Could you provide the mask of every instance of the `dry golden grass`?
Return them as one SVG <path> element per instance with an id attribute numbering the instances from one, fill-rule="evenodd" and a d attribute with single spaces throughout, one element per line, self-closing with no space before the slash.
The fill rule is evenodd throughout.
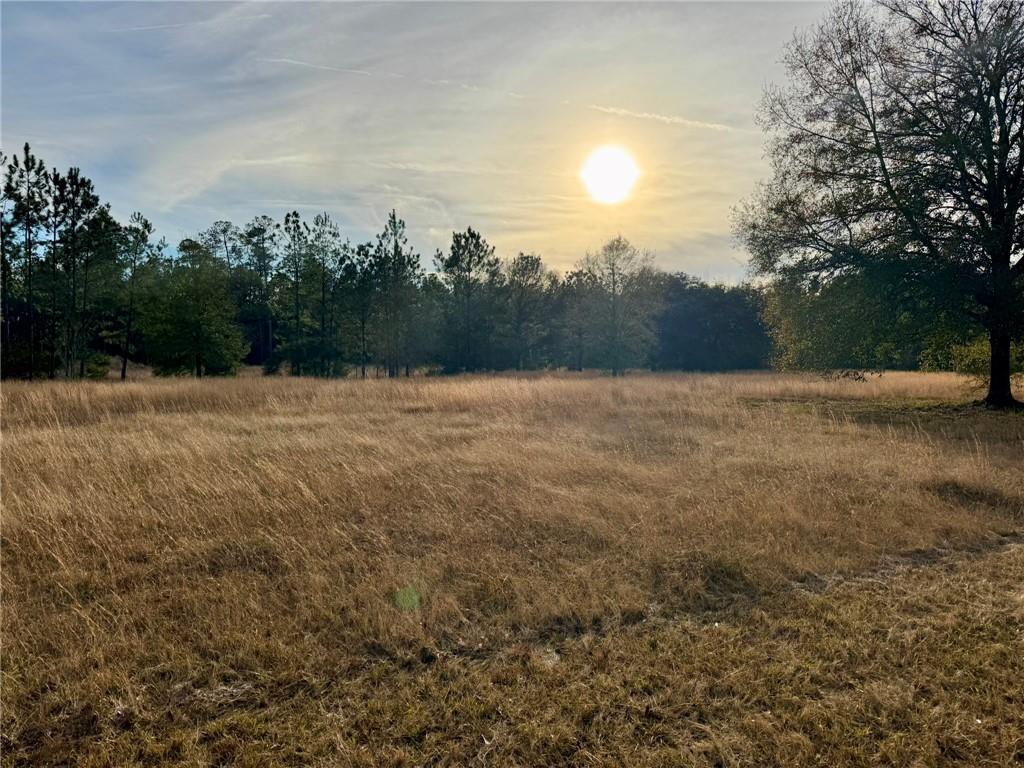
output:
<path id="1" fill-rule="evenodd" d="M 3 389 L 3 764 L 464 765 L 722 765 L 1013 764 L 1024 756 L 1024 416 L 973 409 L 963 380 L 951 375 L 889 374 L 860 383 L 781 375 L 593 377 L 556 376 L 327 382 L 283 379 L 6 384 Z"/>

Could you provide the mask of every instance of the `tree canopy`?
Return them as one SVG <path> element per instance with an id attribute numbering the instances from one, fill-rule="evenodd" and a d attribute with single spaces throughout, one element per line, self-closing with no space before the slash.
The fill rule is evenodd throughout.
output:
<path id="1" fill-rule="evenodd" d="M 991 345 L 987 400 L 991 406 L 1011 406 L 1011 346 L 1024 330 L 1024 150 L 1024 6 L 1014 0 L 886 0 L 871 6 L 848 0 L 833 6 L 818 27 L 796 36 L 786 52 L 787 84 L 767 89 L 761 112 L 774 174 L 739 211 L 738 229 L 759 272 L 816 289 L 859 274 L 894 288 L 929 317 L 983 330 Z"/>

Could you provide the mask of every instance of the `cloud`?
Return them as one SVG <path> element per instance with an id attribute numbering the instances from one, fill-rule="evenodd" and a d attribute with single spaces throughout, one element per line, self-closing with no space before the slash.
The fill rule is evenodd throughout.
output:
<path id="1" fill-rule="evenodd" d="M 653 121 L 668 125 L 722 132 L 733 132 L 739 129 L 724 124 L 695 120 L 675 115 L 667 115 L 651 112 L 640 112 L 617 107 L 590 104 L 589 109 L 617 116 Z M 323 65 L 285 57 L 263 58 L 257 60 L 266 63 L 284 64 L 325 71 L 364 76 L 377 76 L 393 78 L 404 78 L 404 74 L 391 72 L 376 74 L 367 70 Z M 500 91 L 468 83 L 455 81 L 449 79 L 415 78 L 420 82 L 432 86 L 455 87 L 469 92 L 495 93 L 511 99 L 520 99 L 534 98 L 521 93 L 510 91 Z M 561 105 L 570 105 L 569 100 L 561 100 Z"/>
<path id="2" fill-rule="evenodd" d="M 518 176 L 525 172 L 520 169 L 499 167 L 494 165 L 473 165 L 431 164 L 415 162 L 384 160 L 367 160 L 366 165 L 377 169 L 393 170 L 426 175 L 446 174 L 465 175 L 505 175 Z"/>
<path id="3" fill-rule="evenodd" d="M 623 232 L 676 268 L 732 270 L 728 210 L 765 171 L 759 135 L 747 125 L 763 81 L 774 76 L 777 51 L 796 25 L 821 13 L 788 5 L 723 10 L 713 4 L 587 5 L 531 4 L 297 4 L 284 13 L 271 6 L 186 4 L 4 3 L 3 131 L 11 147 L 29 139 L 53 166 L 80 165 L 120 217 L 142 209 L 171 240 L 201 230 L 220 217 L 244 221 L 259 213 L 330 210 L 355 241 L 372 237 L 393 206 L 409 224 L 411 241 L 422 248 L 469 224 L 485 232 L 503 254 L 534 249 L 557 267 L 566 267 L 604 238 Z M 629 204 L 612 209 L 592 205 L 579 184 L 578 168 L 589 149 L 611 140 L 631 148 L 645 173 Z M 699 243 L 685 240 L 694 231 L 719 234 Z"/>
<path id="4" fill-rule="evenodd" d="M 133 32 L 154 31 L 212 24 L 219 23 L 223 21 L 234 21 L 257 20 L 271 18 L 271 14 L 260 14 L 251 16 L 219 17 L 200 20 L 177 23 L 142 26 L 117 28 L 109 31 L 116 33 Z"/>
<path id="5" fill-rule="evenodd" d="M 722 124 L 694 120 L 674 115 L 667 115 L 649 112 L 638 112 L 622 108 L 592 104 L 589 108 L 603 113 L 632 118 L 655 121 L 670 125 L 675 125 L 690 128 L 711 130 L 725 132 L 737 131 L 734 127 Z"/>
<path id="6" fill-rule="evenodd" d="M 654 121 L 669 125 L 723 132 L 735 132 L 736 128 L 723 124 L 694 120 L 674 115 L 667 115 L 650 112 L 639 112 L 622 108 L 592 104 L 589 109 L 608 114 L 624 117 Z M 317 70 L 373 77 L 403 78 L 407 76 L 400 73 L 386 72 L 377 74 L 366 70 L 318 64 L 285 57 L 257 59 L 259 62 L 293 65 Z M 497 90 L 448 79 L 413 78 L 419 82 L 432 86 L 453 87 L 472 92 L 497 94 L 510 99 L 520 100 L 534 98 L 518 92 Z M 561 105 L 570 106 L 569 100 L 560 100 Z"/>
<path id="7" fill-rule="evenodd" d="M 278 58 L 261 58 L 256 60 L 265 63 L 286 64 L 324 71 L 393 79 L 402 79 L 408 76 L 397 72 L 371 72 L 367 70 L 318 64 L 290 58 L 280 57 Z M 500 93 L 491 89 L 470 83 L 453 81 L 449 79 L 417 78 L 412 78 L 412 80 L 426 85 L 459 88 L 466 91 L 475 92 Z M 499 92 L 512 98 L 525 98 L 520 94 Z"/>
<path id="8" fill-rule="evenodd" d="M 316 163 L 320 160 L 316 155 L 305 153 L 249 159 L 239 161 L 236 165 L 243 166 L 277 166 L 300 165 L 311 165 Z"/>
<path id="9" fill-rule="evenodd" d="M 319 70 L 364 76 L 371 76 L 374 74 L 365 70 L 349 68 L 343 68 L 312 63 L 290 58 L 262 58 L 257 60 L 268 64 L 269 63 L 285 64 Z"/>

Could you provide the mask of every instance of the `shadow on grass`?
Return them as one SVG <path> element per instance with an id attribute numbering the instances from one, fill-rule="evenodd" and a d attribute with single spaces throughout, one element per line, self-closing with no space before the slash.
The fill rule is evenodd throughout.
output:
<path id="1" fill-rule="evenodd" d="M 846 422 L 869 428 L 893 429 L 908 433 L 916 433 L 947 443 L 951 446 L 975 450 L 979 435 L 983 435 L 986 445 L 1018 454 L 1020 444 L 1024 437 L 1024 410 L 994 410 L 974 402 L 958 402 L 926 400 L 821 400 L 779 404 L 789 412 L 811 414 L 823 419 L 836 422 Z M 770 403 L 758 403 L 763 407 Z"/>
<path id="2" fill-rule="evenodd" d="M 947 479 L 923 484 L 923 488 L 949 504 L 974 511 L 986 511 L 1009 515 L 1015 518 L 1024 518 L 1024 494 L 1008 494 L 994 488 Z"/>

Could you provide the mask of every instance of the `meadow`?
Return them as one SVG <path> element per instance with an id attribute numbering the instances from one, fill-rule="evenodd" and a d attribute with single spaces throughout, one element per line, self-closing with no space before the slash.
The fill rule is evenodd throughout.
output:
<path id="1" fill-rule="evenodd" d="M 2 765 L 636 765 L 1009 765 L 1024 761 L 1024 415 L 981 410 L 967 381 L 952 374 L 888 373 L 862 382 L 783 374 L 481 377 L 330 381 L 280 378 L 4 383 L 2 395 Z"/>

